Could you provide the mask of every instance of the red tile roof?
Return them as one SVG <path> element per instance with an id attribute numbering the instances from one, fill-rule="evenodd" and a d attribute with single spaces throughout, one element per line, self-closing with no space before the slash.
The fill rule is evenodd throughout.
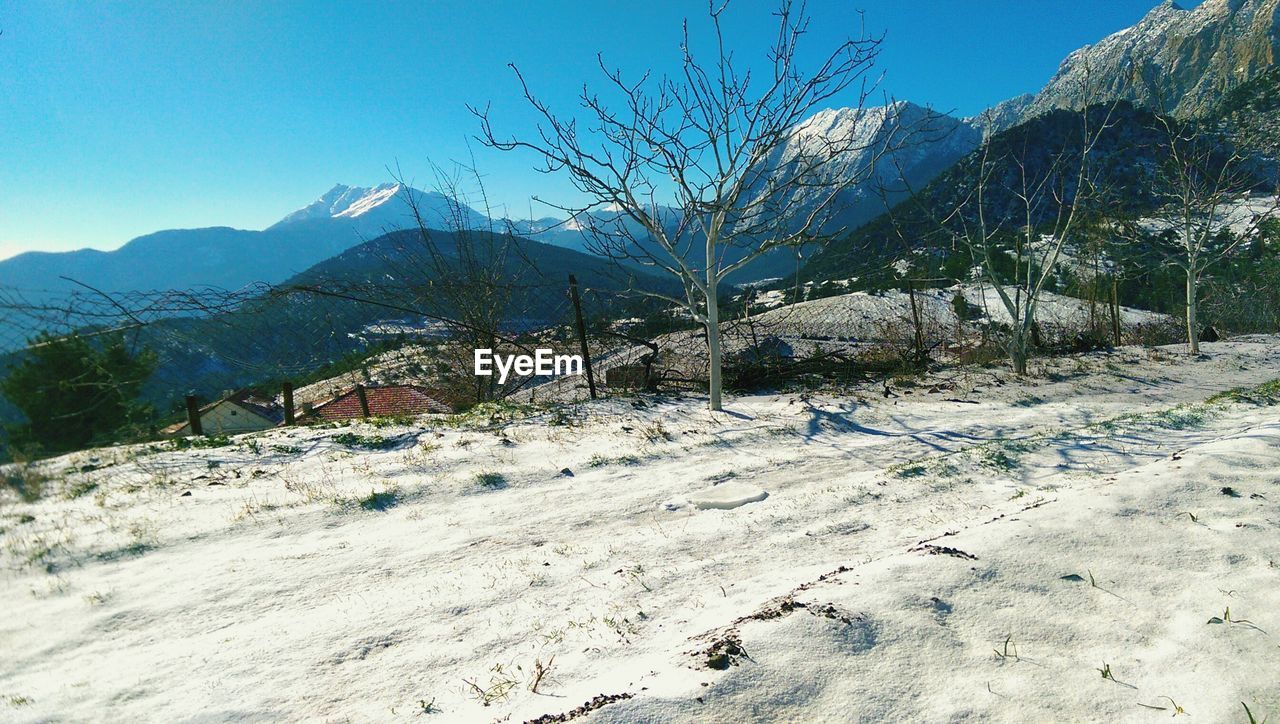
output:
<path id="1" fill-rule="evenodd" d="M 391 385 L 393 386 L 366 387 L 365 392 L 371 417 L 384 417 L 452 412 L 450 407 L 425 389 L 408 385 Z M 363 414 L 355 388 L 329 401 L 314 407 L 310 415 L 314 419 L 330 421 L 360 418 Z"/>

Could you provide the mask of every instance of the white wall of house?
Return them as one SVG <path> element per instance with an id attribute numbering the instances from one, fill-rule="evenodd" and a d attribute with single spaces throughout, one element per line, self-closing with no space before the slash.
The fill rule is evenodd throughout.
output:
<path id="1" fill-rule="evenodd" d="M 233 402 L 224 400 L 201 412 L 201 422 L 203 431 L 206 435 L 235 434 L 263 430 L 274 427 L 276 423 L 240 406 Z M 174 433 L 176 437 L 187 436 L 192 434 L 188 423 Z"/>

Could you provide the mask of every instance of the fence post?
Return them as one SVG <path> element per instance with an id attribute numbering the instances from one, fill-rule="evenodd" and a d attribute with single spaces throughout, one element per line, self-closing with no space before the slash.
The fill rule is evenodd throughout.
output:
<path id="1" fill-rule="evenodd" d="M 370 411 L 365 388 L 363 384 L 357 384 L 355 389 L 357 397 L 359 401 L 363 417 L 367 419 L 370 417 Z"/>
<path id="2" fill-rule="evenodd" d="M 292 382 L 284 381 L 282 387 L 282 393 L 284 413 L 284 425 L 291 426 L 295 424 L 295 417 L 293 393 L 294 391 Z"/>
<path id="3" fill-rule="evenodd" d="M 568 278 L 572 302 L 575 310 L 577 331 L 591 399 L 597 399 L 597 395 L 583 317 L 577 281 L 573 274 L 569 274 Z"/>
<path id="4" fill-rule="evenodd" d="M 200 416 L 199 406 L 195 395 L 187 395 L 185 399 L 189 427 L 192 435 L 199 436 L 203 436 L 203 431 Z"/>
<path id="5" fill-rule="evenodd" d="M 1112 279 L 1111 300 L 1111 310 L 1114 344 L 1116 347 L 1121 346 L 1122 342 L 1122 335 L 1120 319 L 1120 307 L 1118 297 L 1118 284 L 1117 280 L 1113 275 Z"/>

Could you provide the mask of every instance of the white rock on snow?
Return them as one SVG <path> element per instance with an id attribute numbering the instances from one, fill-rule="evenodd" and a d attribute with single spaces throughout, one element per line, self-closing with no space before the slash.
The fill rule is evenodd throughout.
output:
<path id="1" fill-rule="evenodd" d="M 689 502 L 696 508 L 703 510 L 711 509 L 728 510 L 740 507 L 747 504 L 765 500 L 769 494 L 762 489 L 751 485 L 735 481 L 729 481 L 698 492 L 689 497 Z"/>

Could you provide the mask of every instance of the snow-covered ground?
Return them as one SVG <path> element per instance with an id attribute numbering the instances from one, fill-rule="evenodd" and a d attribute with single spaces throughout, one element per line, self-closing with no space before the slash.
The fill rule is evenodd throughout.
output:
<path id="1" fill-rule="evenodd" d="M 849 338 L 875 341 L 895 336 L 905 338 L 911 318 L 910 298 L 905 292 L 891 291 L 877 294 L 858 292 L 821 298 L 778 307 L 757 316 L 755 322 L 762 333 L 815 338 Z M 969 304 L 991 321 L 1008 324 L 1011 319 L 996 290 L 989 285 L 970 284 L 951 288 L 921 290 L 916 297 L 927 332 L 938 336 L 951 330 L 953 337 L 957 320 L 952 302 L 958 290 Z M 1044 291 L 1038 303 L 1036 319 L 1044 327 L 1080 331 L 1088 328 L 1090 309 L 1088 302 L 1077 298 Z M 1168 319 L 1166 315 L 1134 308 L 1120 307 L 1120 322 L 1126 329 Z M 1109 319 L 1105 302 L 1094 311 L 1104 320 Z M 1009 287 L 1011 297 L 1016 292 Z"/>
<path id="2" fill-rule="evenodd" d="M 910 297 L 900 290 L 880 293 L 854 292 L 784 305 L 782 291 L 766 291 L 765 308 L 746 319 L 738 318 L 724 322 L 722 344 L 726 355 L 746 353 L 767 338 L 776 338 L 789 347 L 789 354 L 799 357 L 837 350 L 854 355 L 881 344 L 906 345 L 912 334 Z M 297 388 L 293 394 L 296 405 L 319 404 L 347 391 L 357 384 L 414 384 L 445 391 L 458 382 L 450 371 L 472 361 L 429 345 L 411 344 L 370 357 L 360 368 Z M 994 288 L 981 284 L 967 284 L 944 289 L 921 290 L 917 297 L 925 341 L 939 358 L 982 339 L 981 326 L 991 323 L 1009 324 L 1010 318 Z M 1048 343 L 1061 342 L 1082 331 L 1108 325 L 1110 311 L 1105 303 L 1092 308 L 1086 300 L 1044 291 L 1038 306 L 1037 319 Z M 653 341 L 661 351 L 655 370 L 676 379 L 694 381 L 706 379 L 706 341 L 699 328 L 660 335 Z M 618 338 L 600 335 L 592 339 L 592 366 L 602 385 L 612 367 L 635 365 L 652 350 L 646 345 L 621 343 Z M 521 385 L 510 398 L 519 402 L 580 401 L 589 397 L 584 378 L 543 378 Z M 1142 329 L 1163 326 L 1176 329 L 1177 322 L 1164 314 L 1121 306 L 1119 320 L 1125 339 L 1143 339 Z M 952 303 L 959 291 L 978 315 L 960 324 Z M 544 344 L 574 355 L 578 350 L 576 340 L 553 339 L 544 333 Z"/>
<path id="3" fill-rule="evenodd" d="M 1261 220 L 1280 216 L 1280 196 L 1261 194 L 1249 194 L 1234 198 L 1225 199 L 1214 215 L 1212 224 L 1215 229 L 1224 227 L 1237 236 L 1252 236 L 1257 234 Z M 1177 212 L 1173 211 L 1166 217 L 1144 218 L 1139 221 L 1139 225 L 1148 232 L 1157 233 L 1179 226 Z"/>
<path id="4" fill-rule="evenodd" d="M 1280 379 L 1280 337 L 1253 337 L 1205 345 L 1206 357 L 1138 348 L 1037 362 L 1028 381 L 991 369 L 947 368 L 909 386 L 729 398 L 725 414 L 708 413 L 699 398 L 617 398 L 560 409 L 500 409 L 406 426 L 278 430 L 236 438 L 223 447 L 171 450 L 167 445 L 105 449 L 58 458 L 26 476 L 48 475 L 45 498 L 33 504 L 6 497 L 0 509 L 0 719 L 22 721 L 324 720 L 516 721 L 579 712 L 590 721 L 1163 721 L 1182 711 L 1200 721 L 1246 721 L 1242 701 L 1260 721 L 1280 711 L 1280 392 L 1213 398 L 1216 392 Z"/>

